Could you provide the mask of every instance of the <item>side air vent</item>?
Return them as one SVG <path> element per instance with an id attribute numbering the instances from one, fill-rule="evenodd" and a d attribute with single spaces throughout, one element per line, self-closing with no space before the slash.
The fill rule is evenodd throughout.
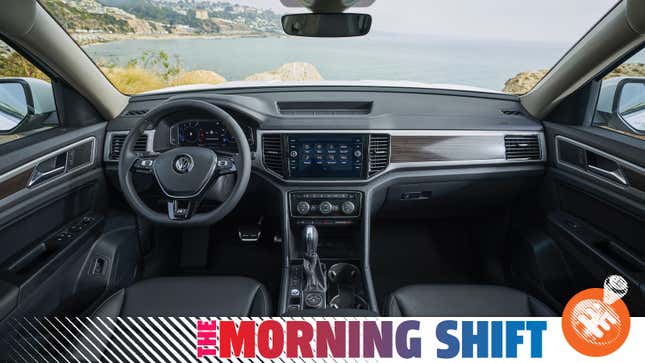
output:
<path id="1" fill-rule="evenodd" d="M 283 153 L 282 150 L 282 138 L 280 134 L 267 134 L 262 136 L 263 161 L 266 168 L 284 177 Z"/>
<path id="2" fill-rule="evenodd" d="M 121 150 L 127 136 L 126 134 L 112 134 L 110 142 L 110 146 L 109 157 L 110 160 L 118 160 L 120 156 Z M 143 133 L 135 143 L 134 150 L 138 152 L 143 152 L 147 151 L 148 135 Z"/>
<path id="3" fill-rule="evenodd" d="M 372 109 L 372 102 L 278 102 L 277 104 L 280 114 L 290 116 L 315 117 L 346 116 L 366 115 L 370 113 Z"/>
<path id="4" fill-rule="evenodd" d="M 538 135 L 506 135 L 504 139 L 505 140 L 506 160 L 539 160 L 541 156 L 540 144 Z"/>
<path id="5" fill-rule="evenodd" d="M 368 176 L 374 175 L 386 169 L 389 163 L 390 153 L 390 136 L 386 134 L 371 134 L 369 138 L 369 163 Z"/>
<path id="6" fill-rule="evenodd" d="M 522 112 L 518 110 L 514 110 L 502 109 L 501 112 L 502 114 L 510 116 L 519 116 L 524 114 Z"/>
<path id="7" fill-rule="evenodd" d="M 140 109 L 138 110 L 131 110 L 127 111 L 122 115 L 125 116 L 138 116 L 146 114 L 149 111 L 145 109 Z"/>

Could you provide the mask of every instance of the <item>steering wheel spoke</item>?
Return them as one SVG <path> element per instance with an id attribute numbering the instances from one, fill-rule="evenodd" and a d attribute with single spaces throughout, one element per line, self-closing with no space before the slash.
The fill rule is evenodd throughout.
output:
<path id="1" fill-rule="evenodd" d="M 197 209 L 199 203 L 195 200 L 191 199 L 172 199 L 167 201 L 168 215 L 169 220 L 187 220 L 191 218 Z"/>
<path id="2" fill-rule="evenodd" d="M 226 155 L 218 154 L 217 164 L 216 168 L 216 172 L 217 176 L 219 176 L 237 173 L 237 167 L 240 163 L 240 157 L 236 155 Z"/>
<path id="3" fill-rule="evenodd" d="M 136 173 L 145 174 L 153 174 L 153 168 L 155 161 L 159 154 L 153 153 L 149 153 L 136 157 L 133 163 L 132 162 L 131 170 Z"/>

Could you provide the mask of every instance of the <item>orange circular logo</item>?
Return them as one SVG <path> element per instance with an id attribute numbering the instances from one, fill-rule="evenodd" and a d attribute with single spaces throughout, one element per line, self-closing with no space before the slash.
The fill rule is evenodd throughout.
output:
<path id="1" fill-rule="evenodd" d="M 620 299 L 621 295 L 606 289 L 598 288 L 591 288 L 576 294 L 567 304 L 562 315 L 562 327 L 565 338 L 573 348 L 584 355 L 597 357 L 608 355 L 616 351 L 626 341 L 630 328 L 630 315 L 627 307 L 624 302 Z"/>

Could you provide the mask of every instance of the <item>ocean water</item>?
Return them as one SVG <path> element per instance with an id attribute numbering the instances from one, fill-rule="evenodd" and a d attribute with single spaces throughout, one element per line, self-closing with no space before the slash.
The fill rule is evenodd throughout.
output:
<path id="1" fill-rule="evenodd" d="M 219 73 L 228 80 L 241 80 L 250 74 L 272 70 L 287 62 L 312 62 L 326 80 L 400 80 L 430 83 L 450 83 L 502 90 L 505 81 L 521 72 L 549 68 L 562 56 L 571 45 L 497 40 L 479 40 L 453 39 L 414 35 L 371 34 L 367 37 L 338 39 L 310 38 L 246 38 L 224 39 L 163 39 L 125 40 L 108 43 L 86 46 L 85 50 L 94 59 L 119 65 L 125 65 L 127 61 L 140 55 L 145 51 L 164 51 L 179 58 L 185 69 L 205 69 Z"/>

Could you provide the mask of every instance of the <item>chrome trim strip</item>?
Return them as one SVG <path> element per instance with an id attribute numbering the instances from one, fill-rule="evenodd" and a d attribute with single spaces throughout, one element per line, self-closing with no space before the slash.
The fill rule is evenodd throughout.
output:
<path id="1" fill-rule="evenodd" d="M 67 163 L 65 167 L 67 171 L 61 175 L 29 188 L 33 190 L 60 178 L 65 175 L 70 175 L 82 169 L 83 169 L 95 164 L 96 146 L 96 138 L 92 136 L 65 146 L 57 150 L 37 158 L 1 175 L 0 176 L 0 183 L 1 183 L 21 173 L 38 166 L 42 162 L 66 152 L 86 143 L 92 143 L 90 161 L 83 165 L 67 170 Z M 25 185 L 25 189 L 29 186 Z"/>
<path id="2" fill-rule="evenodd" d="M 110 158 L 110 148 L 113 135 L 128 135 L 130 131 L 108 131 L 106 134 L 104 150 L 103 160 L 107 162 L 118 162 L 118 160 Z M 154 152 L 153 148 L 154 142 L 155 130 L 146 130 L 142 133 L 147 135 L 146 152 Z"/>
<path id="3" fill-rule="evenodd" d="M 645 169 L 637 165 L 591 146 L 558 134 L 555 138 L 555 143 L 556 163 L 566 168 L 571 169 L 598 180 L 608 183 L 621 189 L 626 189 L 628 188 L 643 193 L 644 191 L 631 187 L 628 180 L 621 174 L 620 177 L 626 182 L 622 183 L 618 182 L 607 177 L 603 177 L 578 166 L 567 162 L 560 159 L 559 142 L 560 140 L 596 154 L 606 158 L 615 162 L 622 167 L 626 168 L 645 176 Z"/>
<path id="4" fill-rule="evenodd" d="M 44 183 L 49 178 L 53 179 L 60 175 L 65 173 L 68 160 L 66 154 L 65 165 L 46 172 L 39 172 L 38 169 L 39 165 L 35 167 L 29 180 L 26 188 L 31 188 L 37 186 L 41 180 L 45 179 Z"/>
<path id="5" fill-rule="evenodd" d="M 286 183 L 295 184 L 307 184 L 311 183 L 326 184 L 364 184 L 384 174 L 401 169 L 409 169 L 429 167 L 466 166 L 543 163 L 547 160 L 546 140 L 543 131 L 514 131 L 462 130 L 383 130 L 375 129 L 353 130 L 264 130 L 258 129 L 256 138 L 257 156 L 253 161 L 253 166 L 273 176 Z M 503 136 L 537 135 L 540 147 L 540 160 L 523 160 L 519 159 L 513 160 L 501 159 L 445 161 L 405 162 L 389 163 L 386 169 L 365 179 L 343 180 L 289 180 L 267 168 L 264 165 L 262 138 L 263 134 L 317 134 L 315 133 L 328 134 L 344 133 L 363 134 L 387 134 L 391 136 L 500 136 L 503 143 Z M 390 144 L 390 160 L 391 158 L 391 142 Z"/>

